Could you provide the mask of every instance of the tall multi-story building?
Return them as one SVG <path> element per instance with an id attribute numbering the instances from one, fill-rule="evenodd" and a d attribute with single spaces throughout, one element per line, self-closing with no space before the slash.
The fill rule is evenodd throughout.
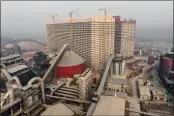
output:
<path id="1" fill-rule="evenodd" d="M 134 49 L 133 51 L 134 46 L 132 46 L 134 42 L 131 41 L 135 39 L 130 38 L 134 36 L 129 34 L 134 32 L 129 32 L 129 22 L 127 23 L 122 22 L 120 26 L 118 29 L 116 23 L 116 19 L 111 16 L 107 16 L 105 21 L 103 17 L 94 17 L 87 19 L 79 19 L 75 20 L 71 23 L 67 22 L 59 23 L 55 23 L 47 24 L 47 30 L 49 49 L 50 52 L 54 52 L 54 51 L 58 52 L 63 45 L 66 44 L 70 44 L 72 51 L 76 52 L 78 54 L 85 59 L 86 63 L 86 65 L 91 67 L 95 71 L 101 71 L 103 70 L 105 66 L 109 56 L 112 54 L 116 54 L 118 52 L 116 51 L 123 52 L 125 56 L 126 55 L 132 56 Z M 126 35 L 122 34 L 121 32 L 125 33 L 128 32 Z M 120 39 L 121 42 L 116 42 Z M 118 38 L 119 35 L 122 38 Z M 125 49 L 129 49 L 130 50 L 125 50 Z M 116 45 L 119 44 L 121 45 Z"/>
<path id="2" fill-rule="evenodd" d="M 66 44 L 70 44 L 72 50 L 84 58 L 86 62 L 86 65 L 92 67 L 93 70 L 97 71 L 101 71 L 105 67 L 105 63 L 110 55 L 114 53 L 114 27 L 114 23 L 112 20 L 112 16 L 108 16 L 105 24 L 104 19 L 105 18 L 97 17 L 92 17 L 94 18 L 80 20 L 76 20 L 71 23 L 55 23 L 47 24 L 47 31 L 48 37 L 49 51 L 51 52 L 55 51 L 58 52 L 63 45 Z"/>
<path id="3" fill-rule="evenodd" d="M 130 20 L 121 20 L 121 17 L 119 16 L 113 16 L 113 17 L 115 20 L 115 53 L 117 54 L 121 54 L 126 57 L 130 57 L 134 55 L 135 43 L 136 26 L 136 20 L 128 19 Z"/>

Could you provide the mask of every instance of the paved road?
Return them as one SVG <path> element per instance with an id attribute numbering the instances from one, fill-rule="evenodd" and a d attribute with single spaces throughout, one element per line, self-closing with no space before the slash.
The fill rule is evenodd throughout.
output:
<path id="1" fill-rule="evenodd" d="M 137 81 L 138 79 L 143 77 L 143 76 L 146 74 L 142 73 L 141 74 L 133 78 L 129 78 L 131 79 L 129 81 L 132 93 L 132 97 L 128 97 L 127 99 L 130 103 L 130 108 L 131 108 L 137 111 L 141 111 L 139 102 L 138 91 L 138 86 Z M 130 111 L 130 115 L 141 115 L 139 113 L 131 112 Z M 147 68 L 146 66 L 145 68 Z"/>
<path id="2" fill-rule="evenodd" d="M 142 72 L 141 74 L 135 77 L 130 79 L 129 81 L 132 93 L 132 97 L 128 97 L 127 99 L 130 103 L 130 107 L 129 105 L 130 108 L 135 110 L 136 111 L 141 111 L 139 102 L 138 93 L 137 79 L 142 77 L 144 75 Z M 141 114 L 134 112 L 130 112 L 130 115 L 134 115 L 138 116 Z"/>
<path id="3" fill-rule="evenodd" d="M 137 80 L 145 75 L 142 73 L 141 74 L 133 78 L 131 78 L 130 83 L 131 84 L 132 96 L 133 97 L 138 99 L 138 89 Z"/>

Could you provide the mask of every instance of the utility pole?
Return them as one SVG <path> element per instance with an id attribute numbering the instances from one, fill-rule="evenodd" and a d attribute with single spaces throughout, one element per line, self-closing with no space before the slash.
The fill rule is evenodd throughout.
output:
<path id="1" fill-rule="evenodd" d="M 70 28 L 71 36 L 70 45 L 71 43 L 71 48 L 75 47 L 73 45 L 72 32 L 72 18 L 73 14 L 77 14 L 77 15 L 79 14 L 74 12 L 80 9 L 78 8 L 74 10 L 69 13 L 70 19 L 69 24 L 70 22 Z"/>

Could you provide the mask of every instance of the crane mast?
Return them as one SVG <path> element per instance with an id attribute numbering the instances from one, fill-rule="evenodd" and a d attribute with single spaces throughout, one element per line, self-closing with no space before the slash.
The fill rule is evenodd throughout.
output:
<path id="1" fill-rule="evenodd" d="M 51 17 L 53 23 L 54 21 L 55 23 L 55 17 L 59 15 L 57 14 L 53 14 L 50 16 L 48 17 Z"/>
<path id="2" fill-rule="evenodd" d="M 106 21 L 107 15 L 107 11 L 111 9 L 101 8 L 100 7 L 99 11 L 104 10 L 104 36 L 106 40 Z"/>
<path id="3" fill-rule="evenodd" d="M 70 19 L 69 24 L 70 22 L 70 26 L 71 38 L 71 39 L 70 43 L 72 44 L 70 44 L 73 49 L 73 45 L 72 32 L 72 18 L 73 14 L 77 14 L 74 12 L 80 9 L 78 8 L 74 10 L 69 13 Z"/>
<path id="4" fill-rule="evenodd" d="M 101 11 L 103 10 L 104 12 L 104 16 L 103 29 L 103 38 L 106 40 L 107 36 L 106 34 L 108 34 L 105 32 L 109 31 L 105 28 L 107 28 L 107 23 L 106 25 L 107 17 L 107 11 L 111 9 L 101 8 L 98 10 Z M 103 62 L 105 62 L 106 56 L 107 58 L 106 53 L 106 46 L 108 45 L 108 41 L 105 41 L 103 39 L 101 40 L 102 42 L 102 49 L 103 53 L 102 58 Z M 103 67 L 105 64 L 105 63 L 103 63 Z"/>
<path id="5" fill-rule="evenodd" d="M 104 10 L 104 22 L 106 22 L 107 10 L 106 8 L 100 8 L 99 11 Z"/>
<path id="6" fill-rule="evenodd" d="M 59 15 L 57 14 L 53 14 L 50 16 L 48 17 L 51 17 L 52 21 L 55 25 L 54 26 L 54 38 L 52 39 L 56 39 L 56 28 L 55 17 Z M 49 46 L 49 51 L 51 51 L 51 47 L 56 48 L 56 46 Z"/>

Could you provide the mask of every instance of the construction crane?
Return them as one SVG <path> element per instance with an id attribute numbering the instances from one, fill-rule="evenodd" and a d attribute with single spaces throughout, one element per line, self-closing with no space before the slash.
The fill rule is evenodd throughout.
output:
<path id="1" fill-rule="evenodd" d="M 55 17 L 59 15 L 57 14 L 53 14 L 50 16 L 48 16 L 52 18 L 52 22 L 56 21 L 55 20 Z"/>
<path id="2" fill-rule="evenodd" d="M 72 32 L 72 16 L 73 14 L 77 14 L 77 15 L 79 14 L 74 12 L 80 9 L 78 8 L 74 10 L 69 13 L 70 19 L 70 23 L 69 21 L 70 25 L 70 29 L 71 35 L 71 39 L 70 43 L 72 44 L 70 44 L 72 47 L 73 49 L 73 45 Z"/>
<path id="3" fill-rule="evenodd" d="M 100 7 L 99 11 L 104 10 L 104 22 L 106 22 L 107 12 L 107 11 L 111 9 L 101 8 Z"/>
<path id="4" fill-rule="evenodd" d="M 74 10 L 69 13 L 70 19 L 70 23 L 72 23 L 72 15 L 77 13 L 74 12 L 80 9 L 78 8 Z M 78 16 L 78 13 L 77 14 Z"/>
<path id="5" fill-rule="evenodd" d="M 104 34 L 106 40 L 106 21 L 108 9 L 109 10 L 111 9 L 104 8 L 100 8 L 99 11 L 104 10 L 104 23 L 105 21 L 104 28 Z"/>
<path id="6" fill-rule="evenodd" d="M 107 14 L 108 10 L 109 10 L 111 9 L 104 8 L 100 8 L 99 11 L 105 10 L 104 11 L 104 18 L 103 31 L 103 35 L 105 40 L 107 39 L 107 34 L 106 36 L 107 30 L 106 31 L 107 26 L 106 28 L 107 24 L 106 26 Z M 104 41 L 103 43 L 102 41 L 103 54 L 102 59 L 104 60 L 106 57 L 106 51 L 107 41 Z M 104 63 L 104 65 L 105 65 L 105 64 Z"/>

